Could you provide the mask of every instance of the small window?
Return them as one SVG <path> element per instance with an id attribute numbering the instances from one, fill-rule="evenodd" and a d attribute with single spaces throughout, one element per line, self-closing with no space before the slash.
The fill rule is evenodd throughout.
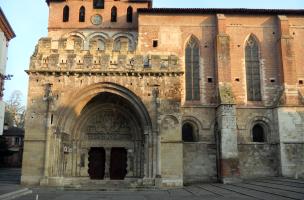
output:
<path id="1" fill-rule="evenodd" d="M 104 0 L 93 0 L 93 8 L 96 9 L 104 9 Z"/>
<path id="2" fill-rule="evenodd" d="M 133 19 L 133 9 L 130 5 L 127 10 L 127 21 L 128 23 L 132 23 Z"/>
<path id="3" fill-rule="evenodd" d="M 117 9 L 114 5 L 114 7 L 112 7 L 111 12 L 111 22 L 117 22 Z"/>
<path id="4" fill-rule="evenodd" d="M 19 145 L 20 143 L 20 139 L 21 138 L 17 137 L 15 139 L 15 145 Z"/>
<path id="5" fill-rule="evenodd" d="M 189 123 L 185 123 L 182 128 L 182 138 L 183 142 L 194 142 L 194 130 L 193 126 Z"/>
<path id="6" fill-rule="evenodd" d="M 153 40 L 153 46 L 154 48 L 158 47 L 158 40 Z"/>
<path id="7" fill-rule="evenodd" d="M 67 6 L 65 6 L 63 10 L 63 22 L 68 22 L 69 20 L 69 7 Z"/>
<path id="8" fill-rule="evenodd" d="M 252 129 L 252 134 L 253 142 L 265 142 L 265 135 L 263 126 L 259 124 L 256 124 Z"/>
<path id="9" fill-rule="evenodd" d="M 82 6 L 79 11 L 79 22 L 85 22 L 85 10 L 84 6 Z"/>

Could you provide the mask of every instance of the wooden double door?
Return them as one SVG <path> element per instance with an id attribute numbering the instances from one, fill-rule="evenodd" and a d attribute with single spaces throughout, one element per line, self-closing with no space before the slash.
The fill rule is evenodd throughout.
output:
<path id="1" fill-rule="evenodd" d="M 112 148 L 110 154 L 110 159 L 109 157 L 107 161 L 105 149 L 101 147 L 96 148 L 94 147 L 90 149 L 89 154 L 89 163 L 88 168 L 89 166 L 88 172 L 91 179 L 97 180 L 101 180 L 105 178 L 106 166 L 106 162 L 108 163 L 109 167 L 109 173 L 110 179 L 115 180 L 123 180 L 125 177 L 127 173 L 127 150 L 124 148 Z"/>

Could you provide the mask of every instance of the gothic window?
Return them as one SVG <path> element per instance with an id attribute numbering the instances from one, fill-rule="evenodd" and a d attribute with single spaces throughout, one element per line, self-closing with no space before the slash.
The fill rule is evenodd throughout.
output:
<path id="1" fill-rule="evenodd" d="M 189 123 L 185 123 L 182 128 L 182 141 L 185 142 L 194 142 L 194 130 L 193 126 Z"/>
<path id="2" fill-rule="evenodd" d="M 127 21 L 128 23 L 132 23 L 133 19 L 133 9 L 130 5 L 127 10 Z"/>
<path id="3" fill-rule="evenodd" d="M 85 8 L 86 7 L 82 6 L 79 11 L 79 22 L 85 22 Z"/>
<path id="4" fill-rule="evenodd" d="M 246 71 L 247 87 L 247 97 L 248 101 L 261 101 L 261 88 L 260 71 L 259 54 L 259 50 L 258 43 L 254 36 L 250 36 L 246 43 L 245 54 Z"/>
<path id="5" fill-rule="evenodd" d="M 253 142 L 265 142 L 265 132 L 263 126 L 259 124 L 256 124 L 252 129 L 252 136 Z"/>
<path id="6" fill-rule="evenodd" d="M 67 6 L 65 6 L 63 10 L 63 22 L 68 22 L 69 20 L 69 7 Z"/>
<path id="7" fill-rule="evenodd" d="M 114 5 L 114 7 L 112 7 L 111 12 L 111 22 L 117 22 L 117 9 Z"/>
<path id="8" fill-rule="evenodd" d="M 96 9 L 104 9 L 104 0 L 93 0 L 93 8 Z"/>
<path id="9" fill-rule="evenodd" d="M 197 41 L 193 38 L 191 38 L 188 43 L 186 47 L 185 63 L 186 79 L 186 99 L 187 101 L 196 100 L 200 100 L 200 85 L 199 87 L 200 81 L 200 74 L 199 76 L 200 69 L 199 58 L 200 60 L 199 53 L 199 45 Z"/>

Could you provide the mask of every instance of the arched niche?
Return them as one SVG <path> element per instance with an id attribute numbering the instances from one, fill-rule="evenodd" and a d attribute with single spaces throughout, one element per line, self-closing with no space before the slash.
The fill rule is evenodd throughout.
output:
<path id="1" fill-rule="evenodd" d="M 136 43 L 135 39 L 133 35 L 129 33 L 116 33 L 118 34 L 114 34 L 112 38 L 113 40 L 113 51 L 119 51 L 121 46 L 121 39 L 122 39 L 128 42 L 127 50 L 130 51 L 135 51 L 136 47 Z"/>
<path id="2" fill-rule="evenodd" d="M 99 35 L 96 35 L 96 36 L 90 39 L 89 42 L 89 49 L 95 51 L 105 51 L 106 49 L 106 42 L 105 38 Z"/>

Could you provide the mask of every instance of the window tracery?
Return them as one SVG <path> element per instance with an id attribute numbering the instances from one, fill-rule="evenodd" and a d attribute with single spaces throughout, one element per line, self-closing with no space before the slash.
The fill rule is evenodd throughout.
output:
<path id="1" fill-rule="evenodd" d="M 199 49 L 199 45 L 197 41 L 192 36 L 186 46 L 185 58 L 186 84 L 186 99 L 187 101 L 196 100 L 200 100 L 200 72 L 200 62 Z"/>
<path id="2" fill-rule="evenodd" d="M 250 101 L 261 101 L 262 97 L 261 96 L 261 88 L 260 71 L 259 52 L 259 48 L 258 43 L 255 37 L 251 35 L 247 41 L 246 43 L 245 54 L 246 75 L 247 85 L 247 99 Z"/>

